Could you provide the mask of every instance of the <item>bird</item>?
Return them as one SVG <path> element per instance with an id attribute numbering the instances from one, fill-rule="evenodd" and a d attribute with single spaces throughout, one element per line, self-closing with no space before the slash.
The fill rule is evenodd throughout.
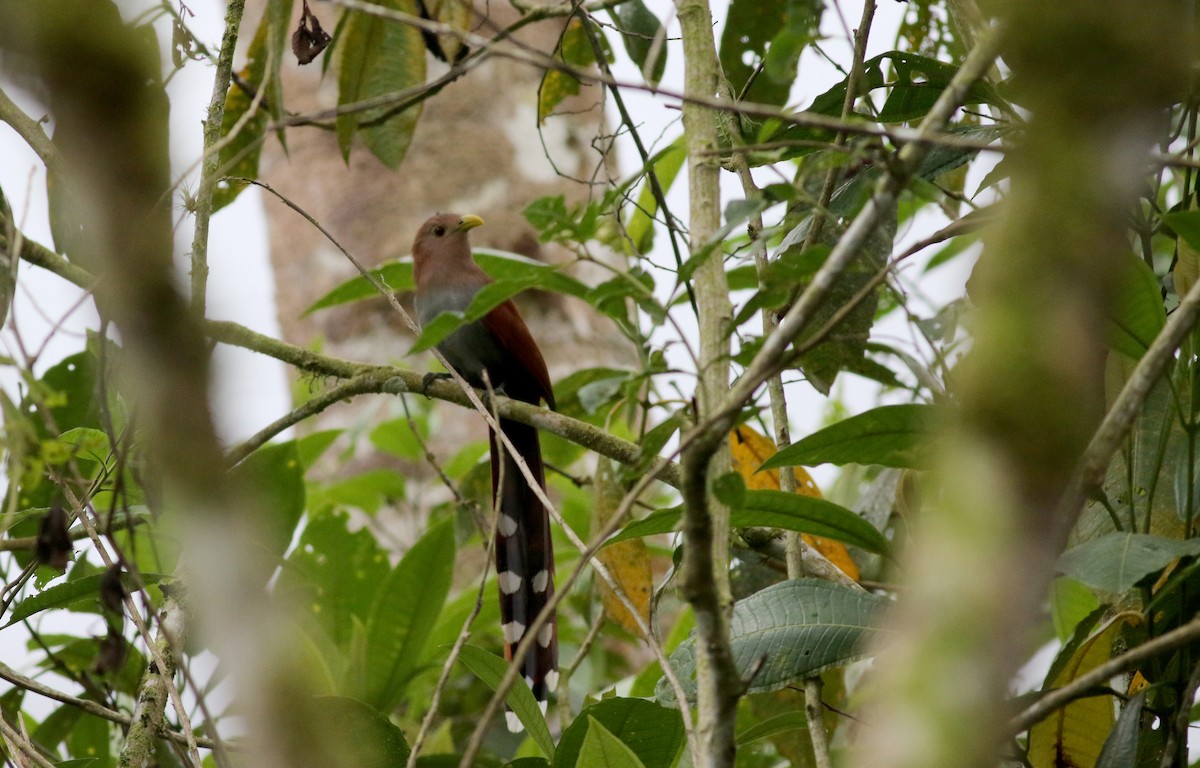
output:
<path id="1" fill-rule="evenodd" d="M 517 645 L 554 593 L 554 564 L 548 511 L 491 428 L 489 431 L 493 503 L 497 509 L 495 558 L 505 656 L 511 663 Z M 436 345 L 448 364 L 474 387 L 491 389 L 508 397 L 538 406 L 543 399 L 552 410 L 556 405 L 544 357 L 513 302 L 507 299 L 477 321 L 464 324 Z M 465 312 L 477 293 L 493 280 L 474 262 L 467 232 L 485 223 L 479 216 L 442 213 L 427 220 L 418 230 L 412 248 L 416 314 L 423 328 L 444 312 Z M 558 686 L 556 617 L 551 614 L 522 662 L 521 673 L 544 714 L 549 693 Z M 544 491 L 544 470 L 538 434 L 535 427 L 500 417 L 498 425 Z M 522 724 L 513 711 L 506 711 L 506 722 L 510 731 L 519 732 Z"/>

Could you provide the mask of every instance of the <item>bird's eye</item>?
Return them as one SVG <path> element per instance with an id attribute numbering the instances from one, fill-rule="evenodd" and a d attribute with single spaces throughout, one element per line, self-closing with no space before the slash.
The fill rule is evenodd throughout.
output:
<path id="1" fill-rule="evenodd" d="M 440 237 L 444 235 L 446 231 L 445 227 L 441 225 L 434 226 L 432 231 L 435 236 Z"/>

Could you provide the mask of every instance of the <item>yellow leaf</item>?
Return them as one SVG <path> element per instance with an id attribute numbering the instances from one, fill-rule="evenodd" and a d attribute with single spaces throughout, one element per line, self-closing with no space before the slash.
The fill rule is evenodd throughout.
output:
<path id="1" fill-rule="evenodd" d="M 733 469 L 742 476 L 748 490 L 780 490 L 780 470 L 774 469 L 761 472 L 754 471 L 776 452 L 777 448 L 773 441 L 745 425 L 740 425 L 734 429 L 730 436 L 730 443 Z M 860 575 L 857 567 L 844 544 L 830 539 L 802 534 L 802 539 L 819 552 L 849 577 L 857 581 Z M 796 493 L 816 498 L 822 498 L 820 490 L 807 472 L 801 467 L 794 467 Z"/>
<path id="2" fill-rule="evenodd" d="M 645 627 L 649 624 L 653 577 L 648 549 L 642 539 L 633 539 L 613 544 L 601 550 L 597 556 L 635 608 Z M 597 525 L 602 525 L 614 514 L 625 492 L 617 480 L 609 459 L 601 458 L 598 463 L 595 479 L 597 506 L 596 515 Z M 602 603 L 609 618 L 636 636 L 642 637 L 643 633 L 633 615 L 607 583 L 598 578 L 597 583 Z"/>
<path id="3" fill-rule="evenodd" d="M 1075 700 L 1053 713 L 1030 729 L 1028 759 L 1033 768 L 1055 768 L 1066 765 L 1083 767 L 1095 765 L 1105 741 L 1115 722 L 1114 704 L 1109 696 L 1093 696 Z M 1116 617 L 1082 642 L 1054 679 L 1046 682 L 1045 689 L 1057 688 L 1067 684 L 1109 660 L 1112 655 L 1112 644 L 1118 633 L 1130 620 L 1128 615 Z"/>
<path id="4" fill-rule="evenodd" d="M 1136 671 L 1129 684 L 1127 691 L 1127 696 L 1131 698 L 1145 689 L 1150 685 L 1149 681 L 1144 677 L 1140 671 Z"/>

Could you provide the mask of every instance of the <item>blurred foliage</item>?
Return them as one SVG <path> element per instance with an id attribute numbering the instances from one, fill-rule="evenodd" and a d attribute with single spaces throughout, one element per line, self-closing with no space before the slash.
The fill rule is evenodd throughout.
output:
<path id="1" fill-rule="evenodd" d="M 738 766 L 811 765 L 811 736 L 795 686 L 814 674 L 825 679 L 826 721 L 839 758 L 861 725 L 848 715 L 870 698 L 855 666 L 890 599 L 903 599 L 891 554 L 918 519 L 931 444 L 953 400 L 953 369 L 969 340 L 960 318 L 971 308 L 969 290 L 946 300 L 928 298 L 923 283 L 978 252 L 979 232 L 1003 208 L 1009 167 L 988 151 L 1017 145 L 1025 117 L 1006 100 L 1010 84 L 997 73 L 973 87 L 898 201 L 785 356 L 782 374 L 791 391 L 811 387 L 825 397 L 824 425 L 775 452 L 758 402 L 747 403 L 732 437 L 736 470 L 714 484 L 741 535 L 731 564 L 739 590 L 731 633 L 748 692 L 738 711 Z M 687 234 L 665 202 L 687 160 L 681 127 L 655 140 L 635 173 L 576 199 L 556 194 L 523 204 L 530 230 L 581 261 L 605 264 L 599 279 L 501 252 L 479 250 L 477 260 L 495 281 L 462 316 L 426 327 L 414 348 L 423 349 L 522 291 L 536 291 L 587 304 L 636 350 L 637 367 L 584 367 L 554 383 L 560 413 L 638 443 L 641 457 L 617 467 L 565 439 L 544 437 L 550 490 L 570 528 L 582 536 L 606 524 L 630 488 L 691 424 L 693 407 L 676 370 L 684 340 L 662 332 L 693 323 L 689 279 L 706 259 L 721 259 L 734 292 L 733 360 L 738 373 L 763 346 L 762 314 L 782 315 L 812 281 L 910 134 L 954 77 L 966 49 L 956 2 L 909 1 L 892 49 L 862 62 L 838 61 L 838 82 L 803 103 L 809 114 L 851 121 L 846 132 L 760 111 L 797 102 L 809 62 L 833 50 L 819 32 L 834 9 L 822 0 L 731 0 L 718 48 L 732 104 L 754 102 L 755 111 L 726 121 L 719 160 L 731 171 L 736 153 L 771 182 L 744 200 L 728 200 L 719 237 L 671 260 Z M 274 567 L 264 588 L 285 607 L 304 646 L 313 705 L 329 723 L 327 750 L 356 755 L 362 765 L 404 765 L 412 740 L 437 700 L 420 765 L 455 764 L 504 670 L 495 577 L 486 572 L 490 493 L 485 441 L 439 442 L 448 422 L 465 416 L 417 395 L 384 400 L 369 422 L 267 442 L 229 470 L 263 510 L 261 551 Z M 182 545 L 147 466 L 137 418 L 122 396 L 123 347 L 97 332 L 57 361 L 8 345 L 3 409 L 5 478 L 0 624 L 27 631 L 31 667 L 88 702 L 128 714 L 136 701 L 150 651 L 112 602 L 127 591 L 150 619 L 185 588 L 176 579 Z M 681 511 L 675 490 L 655 485 L 633 504 L 633 514 L 599 556 L 630 597 L 636 615 L 590 574 L 566 592 L 558 614 L 564 673 L 558 706 L 544 717 L 520 683 L 506 698 L 530 736 L 489 723 L 479 766 L 678 765 L 685 740 L 675 691 L 640 641 L 639 620 L 655 629 L 687 695 L 693 690 L 694 619 L 677 592 Z M 1114 656 L 1178 628 L 1200 609 L 1198 426 L 1200 334 L 1191 334 L 1141 408 L 1128 440 L 1078 522 L 1048 600 L 1045 634 L 1061 643 L 1042 690 L 1065 685 Z M 345 159 L 361 145 L 388 168 L 402 168 L 430 82 L 426 49 L 467 78 L 480 29 L 454 0 L 386 0 L 383 14 L 343 9 L 327 50 L 304 49 L 332 68 L 338 114 L 313 129 L 331 130 Z M 1195 197 L 1196 100 L 1179 98 L 1162 145 L 1188 162 L 1148 170 L 1140 208 L 1128 215 L 1129 256 L 1107 322 L 1111 346 L 1105 382 L 1112 399 L 1200 274 L 1200 215 Z M 1188 717 L 1197 650 L 1187 645 L 1138 665 L 1138 698 L 1107 687 L 1056 711 L 1013 742 L 1027 765 L 1160 763 L 1165 739 L 1147 723 Z M 595 16 L 574 12 L 544 58 L 534 132 L 564 111 L 585 82 L 625 55 L 653 89 L 681 56 L 679 42 L 643 0 L 627 0 Z M 282 82 L 294 3 L 269 0 L 260 19 L 247 21 L 245 58 L 226 97 L 215 210 L 232 203 L 291 114 Z M 59 765 L 115 765 L 123 727 L 70 703 L 35 708 L 33 691 L 17 686 L 0 696 L 0 712 Z M 794 531 L 868 591 L 812 579 L 788 580 L 774 531 Z M 79 209 L 54 179 L 51 191 L 58 252 L 88 234 Z M 170 51 L 176 69 L 207 56 L 178 11 L 162 7 L 173 19 Z M 194 673 L 209 661 L 201 635 L 182 649 L 199 699 L 221 684 L 225 669 Z M 357 277 L 327 292 L 306 313 L 378 297 L 371 282 Z M 236 729 L 237 705 L 192 713 L 197 734 Z M 15 280 L 16 215 L 3 204 L 0 234 L 7 280 Z M 372 273 L 397 293 L 412 290 L 411 263 L 384 261 Z M 561 576 L 578 563 L 578 552 L 559 529 L 553 535 Z M 802 467 L 841 467 L 827 500 Z M 849 387 L 870 386 L 876 406 L 848 413 Z M 158 764 L 187 765 L 186 752 L 164 739 Z M 917 267 L 904 262 L 913 235 L 930 233 Z M 779 467 L 796 467 L 798 493 L 780 492 Z M 117 555 L 116 579 L 100 562 L 99 546 Z M 466 625 L 471 639 L 448 668 L 451 649 Z M 305 380 L 298 402 L 322 392 L 323 382 Z M 760 245 L 768 256 L 761 272 L 749 256 Z M 751 236 L 745 226 L 760 215 L 767 226 Z"/>

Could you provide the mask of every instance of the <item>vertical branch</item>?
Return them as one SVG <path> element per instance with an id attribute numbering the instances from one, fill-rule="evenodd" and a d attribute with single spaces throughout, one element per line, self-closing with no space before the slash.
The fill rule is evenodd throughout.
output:
<path id="1" fill-rule="evenodd" d="M 214 77 L 213 89 L 204 126 L 203 136 L 204 152 L 199 185 L 195 199 L 194 235 L 190 258 L 191 270 L 191 294 L 192 308 L 198 318 L 204 318 L 206 310 L 207 282 L 209 271 L 207 253 L 209 228 L 212 212 L 212 200 L 219 170 L 220 154 L 216 149 L 221 133 L 227 93 L 231 82 L 233 58 L 244 8 L 244 0 L 229 0 L 225 20 L 225 28 Z"/>
<path id="2" fill-rule="evenodd" d="M 118 764 L 123 768 L 154 765 L 156 744 L 164 727 L 164 713 L 178 660 L 177 655 L 185 645 L 187 628 L 183 609 L 174 598 L 169 598 L 162 613 L 160 629 L 154 641 L 158 658 L 163 658 L 169 668 L 161 670 L 156 662 L 144 672 L 138 687 L 138 696 L 128 733 L 122 746 Z M 198 757 L 193 751 L 194 765 L 200 765 Z M 228 760 L 220 759 L 218 765 L 228 765 Z"/>
<path id="3" fill-rule="evenodd" d="M 876 684 L 881 694 L 854 764 L 876 768 L 969 768 L 994 765 L 1006 738 L 1006 691 L 1034 638 L 1033 632 L 1069 522 L 1057 509 L 1103 407 L 1104 327 L 1120 258 L 1128 248 L 1126 220 L 1138 194 L 1147 156 L 1162 128 L 1163 109 L 1186 84 L 1190 25 L 1175 2 L 1153 0 L 1134 6 L 1115 0 L 1047 4 L 1032 0 L 1014 0 L 994 6 L 1006 31 L 1004 58 L 1021 87 L 1019 102 L 1032 116 L 1022 145 L 1009 154 L 1012 183 L 1006 210 L 974 272 L 973 349 L 955 369 L 955 421 L 939 437 L 937 508 L 922 516 L 907 558 L 908 589 L 889 620 L 893 633 Z"/>
<path id="4" fill-rule="evenodd" d="M 697 627 L 696 660 L 698 717 L 696 726 L 698 754 L 692 755 L 696 766 L 732 766 L 735 752 L 734 733 L 736 706 L 744 687 L 733 661 L 728 629 L 733 604 L 728 577 L 728 510 L 710 495 L 711 479 L 730 470 L 726 425 L 718 422 L 685 450 L 683 459 L 685 514 L 684 524 L 685 548 L 683 593 L 694 609 Z M 713 109 L 689 102 L 682 109 L 688 152 L 690 249 L 693 258 L 704 249 L 712 250 L 695 274 L 695 292 L 698 309 L 700 365 L 696 402 L 698 422 L 704 422 L 721 401 L 729 384 L 729 325 L 732 312 L 720 245 L 712 242 L 719 228 L 720 204 L 718 181 L 718 115 Z M 722 92 L 720 68 L 713 38 L 711 14 L 706 0 L 675 0 L 681 26 L 685 64 L 685 94 L 708 100 Z"/>

